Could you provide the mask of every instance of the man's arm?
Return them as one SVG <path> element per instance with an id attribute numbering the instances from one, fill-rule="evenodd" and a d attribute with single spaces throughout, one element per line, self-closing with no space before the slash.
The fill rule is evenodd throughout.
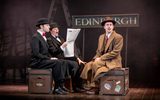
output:
<path id="1" fill-rule="evenodd" d="M 39 45 L 40 41 L 37 37 L 33 37 L 32 40 L 31 45 L 33 56 L 41 59 L 50 59 L 47 55 L 40 53 L 40 43 Z"/>

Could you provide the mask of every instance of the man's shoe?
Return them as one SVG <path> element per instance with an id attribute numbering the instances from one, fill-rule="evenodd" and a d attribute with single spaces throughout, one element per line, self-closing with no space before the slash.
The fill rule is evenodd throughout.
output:
<path id="1" fill-rule="evenodd" d="M 95 91 L 86 91 L 85 93 L 89 95 L 95 95 L 96 94 Z"/>
<path id="2" fill-rule="evenodd" d="M 91 95 L 94 95 L 99 93 L 99 89 L 94 87 L 89 90 L 84 93 Z"/>
<path id="3" fill-rule="evenodd" d="M 77 87 L 73 89 L 74 92 L 81 93 L 85 92 L 86 90 L 82 88 Z"/>
<path id="4" fill-rule="evenodd" d="M 62 89 L 62 90 L 68 93 L 71 91 L 64 86 L 60 88 Z"/>
<path id="5" fill-rule="evenodd" d="M 64 95 L 68 94 L 59 87 L 55 89 L 54 88 L 53 94 Z"/>

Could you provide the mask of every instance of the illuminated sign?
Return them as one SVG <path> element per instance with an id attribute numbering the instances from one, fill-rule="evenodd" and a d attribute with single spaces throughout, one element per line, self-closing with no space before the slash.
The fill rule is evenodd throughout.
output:
<path id="1" fill-rule="evenodd" d="M 115 26 L 116 27 L 139 27 L 139 14 L 113 14 L 111 15 L 76 15 L 72 16 L 72 26 L 76 28 L 98 28 L 102 27 L 101 24 L 101 22 L 105 20 L 105 17 L 112 17 L 114 21 L 115 20 L 117 22 Z"/>

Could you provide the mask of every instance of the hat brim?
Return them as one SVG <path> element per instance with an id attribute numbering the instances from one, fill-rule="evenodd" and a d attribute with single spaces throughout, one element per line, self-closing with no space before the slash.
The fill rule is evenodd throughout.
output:
<path id="1" fill-rule="evenodd" d="M 37 21 L 36 25 L 37 27 L 44 24 L 49 24 L 49 22 L 48 18 L 39 18 Z"/>
<path id="2" fill-rule="evenodd" d="M 103 26 L 104 26 L 106 22 L 112 22 L 114 26 L 116 23 L 116 21 L 112 20 L 106 20 L 108 21 L 104 21 L 100 24 Z"/>
<path id="3" fill-rule="evenodd" d="M 56 23 L 51 23 L 50 25 L 50 29 L 57 28 L 59 28 L 59 25 Z"/>
<path id="4" fill-rule="evenodd" d="M 36 25 L 37 27 L 41 25 L 48 24 L 50 23 L 47 22 L 45 23 L 37 23 Z"/>

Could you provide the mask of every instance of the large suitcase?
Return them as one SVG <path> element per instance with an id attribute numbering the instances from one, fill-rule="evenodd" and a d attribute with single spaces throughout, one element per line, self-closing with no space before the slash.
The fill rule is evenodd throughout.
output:
<path id="1" fill-rule="evenodd" d="M 129 68 L 119 68 L 111 70 L 105 74 L 101 79 L 100 77 L 100 89 L 99 94 L 102 95 L 126 95 L 129 90 Z"/>
<path id="2" fill-rule="evenodd" d="M 28 86 L 28 92 L 31 93 L 52 93 L 52 70 L 50 69 L 30 69 L 28 72 L 29 77 Z"/>

